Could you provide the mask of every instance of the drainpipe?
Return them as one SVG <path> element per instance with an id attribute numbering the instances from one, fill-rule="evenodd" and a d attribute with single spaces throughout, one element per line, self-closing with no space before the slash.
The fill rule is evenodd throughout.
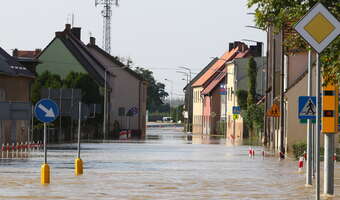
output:
<path id="1" fill-rule="evenodd" d="M 276 42 L 275 35 L 273 35 L 273 45 L 272 62 L 272 95 L 271 105 L 275 104 L 274 103 L 275 95 L 275 79 L 276 61 Z M 276 123 L 275 122 L 275 118 L 272 117 L 271 119 L 271 123 L 272 127 L 271 126 L 272 132 L 270 134 L 270 145 L 274 147 L 273 141 L 274 143 L 275 127 Z"/>
<path id="2" fill-rule="evenodd" d="M 265 93 L 264 116 L 264 140 L 263 142 L 265 146 L 267 145 L 268 141 L 267 121 L 267 115 L 266 115 L 268 107 L 268 92 L 267 94 L 268 86 L 268 67 L 269 61 L 268 57 L 269 53 L 269 28 L 267 28 L 267 45 L 266 60 L 267 60 L 265 68 L 266 69 L 265 80 Z"/>

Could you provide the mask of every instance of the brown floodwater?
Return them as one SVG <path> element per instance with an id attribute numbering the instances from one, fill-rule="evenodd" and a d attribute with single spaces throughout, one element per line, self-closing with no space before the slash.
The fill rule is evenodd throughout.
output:
<path id="1" fill-rule="evenodd" d="M 30 153 L 28 158 L 0 159 L 0 199 L 6 200 L 10 199 L 27 200 L 44 200 L 48 199 L 55 200 L 63 199 L 74 200 L 92 200 L 96 199 L 111 200 L 185 200 L 262 199 L 274 200 L 285 199 L 314 199 L 314 189 L 304 187 L 305 177 L 304 173 L 298 173 L 296 161 L 291 159 L 279 161 L 277 157 L 270 156 L 263 159 L 261 155 L 262 147 L 254 147 L 256 151 L 255 158 L 249 158 L 247 152 L 249 146 L 238 146 L 226 145 L 224 140 L 220 138 L 196 137 L 189 141 L 181 129 L 167 129 L 148 129 L 146 141 L 88 141 L 82 144 L 83 149 L 81 155 L 85 167 L 83 176 L 74 176 L 73 166 L 76 153 L 76 144 L 49 145 L 48 162 L 51 168 L 51 184 L 46 186 L 40 184 L 40 167 L 43 161 L 43 152 L 36 152 Z M 333 199 L 340 199 L 339 187 L 340 183 L 339 167 L 336 163 L 336 194 L 339 195 Z"/>

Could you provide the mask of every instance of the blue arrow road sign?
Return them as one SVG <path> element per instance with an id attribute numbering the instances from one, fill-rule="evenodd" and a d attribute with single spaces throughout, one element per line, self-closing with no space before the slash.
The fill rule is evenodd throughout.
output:
<path id="1" fill-rule="evenodd" d="M 316 119 L 316 97 L 314 96 L 300 96 L 299 99 L 298 113 L 299 119 Z"/>
<path id="2" fill-rule="evenodd" d="M 233 106 L 232 110 L 233 108 L 232 113 L 233 114 L 240 114 L 241 111 L 240 106 Z"/>
<path id="3" fill-rule="evenodd" d="M 41 99 L 35 106 L 35 115 L 38 120 L 45 123 L 53 122 L 59 115 L 59 108 L 57 104 L 53 101 L 49 99 Z"/>

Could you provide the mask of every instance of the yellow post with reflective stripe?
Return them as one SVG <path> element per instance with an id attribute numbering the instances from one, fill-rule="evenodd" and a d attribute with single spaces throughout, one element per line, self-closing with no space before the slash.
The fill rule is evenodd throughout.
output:
<path id="1" fill-rule="evenodd" d="M 338 89 L 339 89 L 337 85 L 329 84 L 325 86 L 323 86 L 322 101 L 322 132 L 325 133 L 337 133 L 338 131 L 338 126 L 337 128 L 338 122 Z"/>
<path id="2" fill-rule="evenodd" d="M 75 175 L 78 176 L 83 174 L 83 162 L 80 158 L 76 158 L 78 159 L 75 159 Z"/>
<path id="3" fill-rule="evenodd" d="M 41 184 L 50 184 L 50 168 L 48 164 L 43 164 L 41 167 Z"/>

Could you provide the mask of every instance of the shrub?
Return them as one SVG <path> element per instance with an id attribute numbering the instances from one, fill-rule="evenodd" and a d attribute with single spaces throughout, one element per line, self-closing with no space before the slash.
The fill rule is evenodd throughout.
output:
<path id="1" fill-rule="evenodd" d="M 307 152 L 307 144 L 304 142 L 298 142 L 300 143 L 293 144 L 293 152 L 296 159 L 297 159 L 301 156 L 303 156 L 303 154 L 306 150 Z"/>

